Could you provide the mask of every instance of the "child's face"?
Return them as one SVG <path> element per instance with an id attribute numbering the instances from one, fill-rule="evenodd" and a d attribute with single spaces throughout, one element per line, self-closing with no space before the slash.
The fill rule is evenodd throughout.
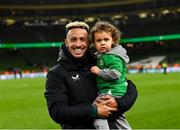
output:
<path id="1" fill-rule="evenodd" d="M 101 53 L 104 53 L 110 50 L 111 50 L 112 46 L 112 45 L 114 42 L 112 38 L 112 36 L 110 32 L 107 32 L 104 31 L 100 32 L 95 32 L 94 35 L 94 43 L 97 51 Z"/>

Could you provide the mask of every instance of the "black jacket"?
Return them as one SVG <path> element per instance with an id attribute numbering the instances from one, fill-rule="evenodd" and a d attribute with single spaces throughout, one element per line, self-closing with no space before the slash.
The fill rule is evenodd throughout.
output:
<path id="1" fill-rule="evenodd" d="M 91 65 L 95 65 L 95 61 L 89 52 L 83 59 L 78 60 L 72 57 L 64 46 L 60 53 L 60 57 L 57 65 L 55 66 L 48 72 L 46 82 L 46 88 L 45 95 L 47 102 L 49 113 L 52 119 L 57 123 L 61 124 L 62 128 L 69 129 L 81 129 L 79 128 L 88 129 L 93 129 L 93 122 L 94 118 L 92 114 L 92 103 L 95 99 L 97 95 L 96 83 L 95 76 L 90 71 Z M 137 96 L 137 92 L 135 88 L 128 89 L 132 92 L 127 92 L 126 97 L 121 99 L 117 99 L 120 108 L 122 108 L 119 112 L 123 113 L 129 109 L 134 103 Z"/>

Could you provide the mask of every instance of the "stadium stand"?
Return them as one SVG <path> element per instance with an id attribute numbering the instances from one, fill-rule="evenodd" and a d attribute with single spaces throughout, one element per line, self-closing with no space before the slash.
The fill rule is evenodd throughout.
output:
<path id="1" fill-rule="evenodd" d="M 29 1 L 17 0 L 16 1 L 10 0 L 0 0 L 0 44 L 19 43 L 17 44 L 26 43 L 61 42 L 64 40 L 65 32 L 65 24 L 70 21 L 81 20 L 86 21 L 91 26 L 97 21 L 102 20 L 106 20 L 116 25 L 122 31 L 122 38 L 130 38 L 165 35 L 172 34 L 179 34 L 180 26 L 179 21 L 180 17 L 180 13 L 179 9 L 180 1 L 173 0 L 169 1 L 165 0 L 142 0 L 138 1 L 126 0 L 121 1 L 117 0 L 112 1 L 106 0 L 99 1 L 95 0 L 68 0 L 70 1 L 62 0 L 33 0 Z M 50 67 L 55 64 L 58 54 L 58 48 L 3 48 L 0 52 L 0 73 L 4 73 L 4 71 L 11 71 L 15 68 L 19 68 L 26 72 L 39 71 L 43 71 L 43 68 Z M 129 57 L 132 64 L 143 59 L 146 59 L 143 61 L 154 61 L 153 57 L 162 56 L 166 57 L 165 59 L 169 66 L 178 66 L 180 59 L 179 53 L 180 47 L 179 40 L 178 40 L 157 41 L 147 42 L 127 43 L 122 45 L 127 49 Z M 161 61 L 147 63 L 147 65 L 156 66 Z M 72 8 L 72 4 L 76 6 Z M 140 65 L 139 68 L 143 68 Z"/>
<path id="2" fill-rule="evenodd" d="M 163 61 L 166 57 L 164 56 L 151 56 L 153 57 L 149 57 L 145 59 L 144 59 L 134 62 L 128 64 L 127 66 L 129 67 L 133 67 L 134 65 L 134 67 L 140 65 L 145 68 L 149 66 L 152 66 L 150 67 L 154 68 Z"/>

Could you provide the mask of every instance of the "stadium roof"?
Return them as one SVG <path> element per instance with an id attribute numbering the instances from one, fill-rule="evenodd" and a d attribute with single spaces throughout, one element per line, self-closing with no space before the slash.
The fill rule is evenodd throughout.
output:
<path id="1" fill-rule="evenodd" d="M 179 26 L 178 22 L 180 18 L 180 0 L 0 0 L 0 29 L 1 41 L 13 41 L 22 42 L 18 39 L 32 39 L 31 42 L 34 40 L 40 39 L 40 41 L 53 41 L 58 39 L 53 39 L 48 40 L 48 38 L 44 39 L 43 40 L 44 36 L 49 37 L 48 33 L 51 32 L 51 34 L 58 38 L 58 37 L 55 33 L 63 34 L 63 32 L 57 31 L 57 26 L 60 30 L 64 30 L 64 25 L 70 21 L 80 20 L 85 21 L 91 26 L 97 21 L 102 20 L 106 20 L 114 23 L 114 24 L 122 29 L 125 27 L 126 32 L 130 36 L 142 36 L 136 32 L 143 32 L 145 37 L 152 33 L 145 34 L 148 32 L 156 31 L 159 25 L 163 25 L 167 28 L 168 32 L 161 30 L 166 33 L 159 32 L 159 33 L 154 35 L 162 35 L 172 33 L 179 33 L 178 30 Z M 144 24 L 150 24 L 154 23 L 152 28 L 151 25 L 145 26 L 151 28 L 155 29 L 151 31 L 146 31 L 142 30 L 145 29 Z M 33 34 L 35 31 L 37 35 L 30 38 L 26 38 L 26 36 L 34 35 Z M 176 28 L 176 30 L 171 28 L 173 27 L 166 24 L 168 24 L 174 25 Z M 14 36 L 14 34 L 23 36 L 19 38 Z M 10 37 L 6 36 L 5 32 L 9 32 Z M 41 29 L 33 30 L 37 27 L 41 27 Z M 131 26 L 132 25 L 134 26 L 127 28 L 127 26 Z M 141 25 L 140 28 L 136 25 Z M 56 32 L 54 33 L 51 28 Z M 171 29 L 171 31 L 168 30 Z"/>
<path id="2" fill-rule="evenodd" d="M 142 12 L 150 13 L 151 12 L 157 12 L 165 10 L 178 10 L 180 7 L 180 1 L 174 0 L 112 0 L 78 0 L 27 0 L 1 0 L 0 3 L 0 18 L 6 20 L 4 19 L 12 18 L 10 19 L 20 20 L 24 19 L 29 20 L 33 20 L 38 18 L 41 19 L 51 19 L 66 18 L 70 20 L 80 18 L 95 17 L 96 19 L 100 17 L 114 16 L 118 15 L 131 14 L 135 14 L 137 15 Z"/>

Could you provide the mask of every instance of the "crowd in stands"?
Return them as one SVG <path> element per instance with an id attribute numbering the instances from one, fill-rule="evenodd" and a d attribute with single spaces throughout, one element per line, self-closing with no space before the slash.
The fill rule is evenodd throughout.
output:
<path id="1" fill-rule="evenodd" d="M 128 66 L 128 72 L 131 73 L 150 73 L 163 72 L 165 74 L 168 72 L 180 72 L 180 63 L 169 64 L 165 62 L 164 63 L 160 63 L 156 66 L 154 67 L 150 65 L 144 66 L 140 64 L 138 64 L 134 66 Z"/>
<path id="2" fill-rule="evenodd" d="M 16 79 L 25 78 L 32 77 L 30 78 L 37 77 L 45 77 L 50 67 L 51 66 L 43 65 L 45 66 L 41 66 L 40 69 L 24 69 L 16 67 L 12 68 L 14 69 L 5 70 L 0 72 L 0 80 L 5 78 L 5 77 L 9 76 L 9 79 Z M 150 65 L 144 66 L 140 64 L 138 64 L 134 66 L 127 66 L 127 69 L 128 73 L 163 73 L 165 74 L 171 72 L 180 72 L 180 63 L 169 64 L 165 62 L 161 63 L 158 64 L 158 65 L 154 67 Z M 36 75 L 38 76 L 33 76 Z"/>

